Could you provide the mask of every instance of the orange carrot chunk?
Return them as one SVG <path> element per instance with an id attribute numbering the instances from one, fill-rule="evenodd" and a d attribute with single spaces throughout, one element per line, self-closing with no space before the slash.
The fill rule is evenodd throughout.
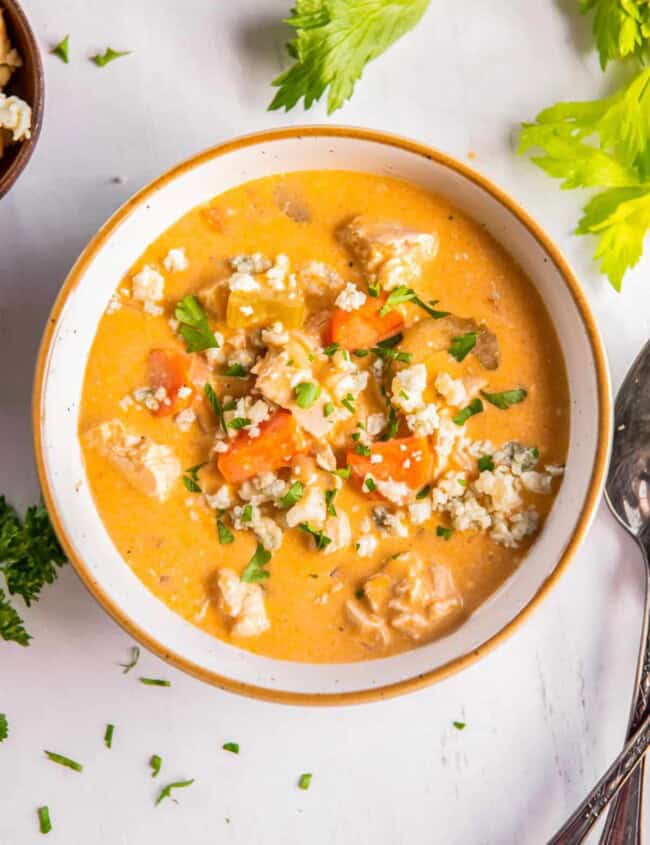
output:
<path id="1" fill-rule="evenodd" d="M 379 313 L 387 298 L 385 294 L 379 297 L 375 298 L 369 296 L 366 301 L 359 309 L 352 311 L 346 311 L 342 309 L 335 309 L 332 315 L 330 331 L 331 335 L 331 342 L 337 342 L 344 348 L 350 350 L 370 347 L 399 331 L 405 323 L 401 314 L 398 310 L 393 310 L 381 317 Z"/>
<path id="2" fill-rule="evenodd" d="M 152 413 L 157 416 L 165 416 L 178 413 L 190 405 L 194 396 L 193 381 L 200 366 L 193 360 L 198 356 L 191 356 L 173 349 L 161 349 L 157 348 L 150 351 L 148 359 L 148 384 L 154 391 L 160 388 L 164 388 L 167 395 L 166 400 L 161 401 L 158 409 Z M 189 388 L 189 393 L 185 390 L 180 388 Z"/>
<path id="3" fill-rule="evenodd" d="M 260 433 L 258 437 L 252 438 L 243 431 L 232 443 L 228 452 L 220 453 L 217 460 L 218 469 L 229 483 L 240 483 L 263 472 L 272 472 L 289 465 L 295 455 L 307 450 L 309 444 L 307 439 L 291 414 L 287 411 L 279 410 L 267 421 L 260 425 Z"/>
<path id="4" fill-rule="evenodd" d="M 375 480 L 405 482 L 410 488 L 417 491 L 432 480 L 435 460 L 430 438 L 414 436 L 373 443 L 370 447 L 370 455 L 359 455 L 354 448 L 347 451 L 347 461 L 354 476 L 361 482 L 369 472 Z M 378 455 L 382 458 L 381 462 L 372 463 L 371 459 L 372 455 Z"/>

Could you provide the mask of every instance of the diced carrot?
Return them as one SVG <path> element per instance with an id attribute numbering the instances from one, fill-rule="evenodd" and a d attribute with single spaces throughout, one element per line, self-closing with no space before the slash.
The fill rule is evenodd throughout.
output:
<path id="1" fill-rule="evenodd" d="M 384 481 L 391 480 L 398 482 L 404 482 L 412 489 L 417 491 L 432 480 L 434 468 L 435 458 L 430 438 L 413 436 L 393 439 L 383 442 L 375 442 L 369 447 L 370 455 L 359 455 L 353 448 L 347 451 L 347 462 L 356 478 L 362 481 L 369 472 L 375 479 Z M 377 463 L 372 463 L 371 459 L 372 455 L 379 455 L 383 459 Z"/>
<path id="2" fill-rule="evenodd" d="M 166 390 L 168 402 L 162 401 L 154 414 L 160 416 L 175 414 L 188 407 L 192 402 L 194 394 L 193 383 L 200 375 L 202 359 L 171 349 L 161 349 L 157 348 L 150 351 L 148 359 L 148 384 L 154 391 L 161 387 Z M 180 388 L 190 388 L 190 392 L 185 395 L 179 396 Z"/>
<path id="3" fill-rule="evenodd" d="M 252 438 L 244 431 L 232 443 L 228 452 L 219 454 L 217 461 L 218 468 L 226 480 L 231 483 L 240 483 L 263 472 L 272 472 L 289 465 L 295 455 L 307 450 L 309 442 L 291 414 L 287 411 L 279 410 L 266 422 L 260 426 L 260 433 L 258 437 Z"/>
<path id="4" fill-rule="evenodd" d="M 335 309 L 332 315 L 330 331 L 331 337 L 331 342 L 337 342 L 344 348 L 350 350 L 370 347 L 382 340 L 396 333 L 403 326 L 404 322 L 402 315 L 398 310 L 389 311 L 386 315 L 380 316 L 379 312 L 387 298 L 385 294 L 376 298 L 368 296 L 367 300 L 359 309 L 352 311 L 346 311 L 342 309 Z"/>

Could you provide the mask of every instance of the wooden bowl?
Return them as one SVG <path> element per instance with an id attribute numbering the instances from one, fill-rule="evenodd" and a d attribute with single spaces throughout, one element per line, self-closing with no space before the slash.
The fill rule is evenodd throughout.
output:
<path id="1" fill-rule="evenodd" d="M 5 89 L 4 93 L 16 95 L 31 105 L 32 115 L 31 137 L 26 140 L 10 145 L 0 160 L 0 198 L 7 193 L 26 166 L 38 141 L 42 122 L 44 102 L 44 75 L 39 47 L 32 30 L 22 9 L 17 0 L 0 0 L 10 40 L 21 56 L 23 65 L 15 71 Z"/>

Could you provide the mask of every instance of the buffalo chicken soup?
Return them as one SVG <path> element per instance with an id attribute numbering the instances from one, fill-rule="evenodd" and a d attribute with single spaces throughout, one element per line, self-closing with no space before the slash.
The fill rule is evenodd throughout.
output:
<path id="1" fill-rule="evenodd" d="M 87 365 L 79 431 L 89 482 L 101 517 L 120 554 L 150 591 L 177 613 L 216 637 L 269 657 L 312 662 L 352 661 L 394 654 L 442 636 L 459 625 L 514 572 L 541 529 L 561 482 L 569 432 L 568 392 L 562 355 L 544 304 L 516 263 L 485 232 L 446 201 L 405 182 L 357 172 L 316 171 L 274 176 L 245 184 L 188 213 L 154 242 L 117 286 L 98 327 Z"/>

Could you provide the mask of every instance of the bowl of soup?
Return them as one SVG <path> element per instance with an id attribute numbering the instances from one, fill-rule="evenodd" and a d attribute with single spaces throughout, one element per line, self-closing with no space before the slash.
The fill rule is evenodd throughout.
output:
<path id="1" fill-rule="evenodd" d="M 461 669 L 513 631 L 555 582 L 587 530 L 602 489 L 610 432 L 610 393 L 602 345 L 591 313 L 566 261 L 538 226 L 505 194 L 466 166 L 422 144 L 368 130 L 314 127 L 276 130 L 236 140 L 199 154 L 154 181 L 117 212 L 86 247 L 61 290 L 44 334 L 34 391 L 35 446 L 43 493 L 59 537 L 85 585 L 109 613 L 142 644 L 187 672 L 220 687 L 270 700 L 324 704 L 371 700 L 413 689 Z"/>

